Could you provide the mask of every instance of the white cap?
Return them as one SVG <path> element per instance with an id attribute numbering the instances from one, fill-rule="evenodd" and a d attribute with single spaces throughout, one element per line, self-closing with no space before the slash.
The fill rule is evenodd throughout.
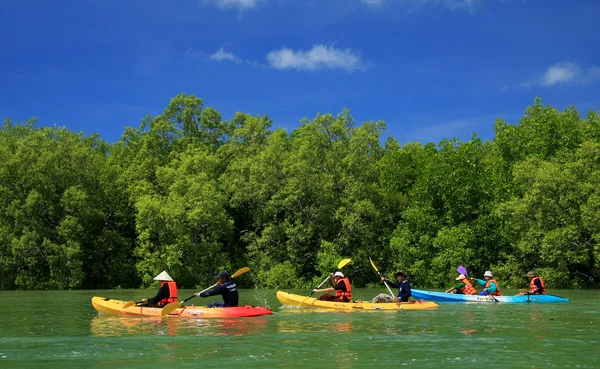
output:
<path id="1" fill-rule="evenodd" d="M 492 272 L 490 271 L 485 271 L 484 276 L 485 277 L 493 277 Z"/>
<path id="2" fill-rule="evenodd" d="M 344 275 L 342 272 L 338 271 L 336 273 L 335 271 L 334 277 L 342 277 L 343 279 Z"/>
<path id="3" fill-rule="evenodd" d="M 456 279 L 457 280 L 461 280 L 466 279 L 465 275 L 464 274 L 460 274 Z"/>
<path id="4" fill-rule="evenodd" d="M 154 280 L 161 281 L 174 281 L 169 275 L 166 271 L 162 271 L 161 273 L 154 278 Z"/>

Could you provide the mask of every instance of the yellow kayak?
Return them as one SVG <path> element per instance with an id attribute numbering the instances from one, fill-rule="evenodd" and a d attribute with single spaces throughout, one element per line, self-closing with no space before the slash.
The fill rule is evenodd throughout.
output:
<path id="1" fill-rule="evenodd" d="M 360 301 L 343 303 L 345 302 L 320 301 L 315 298 L 303 296 L 281 291 L 277 291 L 277 299 L 285 306 L 296 306 L 319 308 L 324 308 L 336 310 L 399 310 L 397 303 L 380 303 L 364 302 Z M 429 301 L 412 301 L 410 302 L 402 302 L 401 304 L 402 310 L 418 310 L 436 308 L 439 306 L 437 303 Z"/>

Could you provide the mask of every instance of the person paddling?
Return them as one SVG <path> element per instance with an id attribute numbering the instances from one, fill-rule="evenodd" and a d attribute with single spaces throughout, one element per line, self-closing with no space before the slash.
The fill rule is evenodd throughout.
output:
<path id="1" fill-rule="evenodd" d="M 218 279 L 216 288 L 210 291 L 202 292 L 199 296 L 204 298 L 209 296 L 222 295 L 223 301 L 219 301 L 207 306 L 211 308 L 220 307 L 234 307 L 238 306 L 239 296 L 237 287 L 236 283 L 232 281 L 229 273 L 225 269 L 218 274 L 215 278 Z"/>
<path id="2" fill-rule="evenodd" d="M 530 287 L 529 291 L 522 293 L 522 295 L 527 294 L 546 294 L 545 285 L 544 281 L 543 280 L 540 276 L 537 276 L 535 272 L 531 271 L 529 271 L 525 276 L 527 277 L 530 283 Z"/>
<path id="3" fill-rule="evenodd" d="M 330 294 L 326 293 L 319 297 L 318 300 L 324 301 L 347 302 L 352 301 L 351 285 L 349 279 L 340 271 L 338 271 L 334 274 L 330 274 L 332 280 L 335 286 L 329 288 L 321 289 L 314 289 L 313 292 L 335 292 L 335 296 Z"/>
<path id="4" fill-rule="evenodd" d="M 390 286 L 394 288 L 398 288 L 398 296 L 394 298 L 394 301 L 408 302 L 410 297 L 412 296 L 412 293 L 409 281 L 406 279 L 406 275 L 402 272 L 397 272 L 395 275 L 397 282 L 398 283 L 392 282 L 383 276 L 381 278 L 382 282 L 386 283 Z"/>
<path id="5" fill-rule="evenodd" d="M 466 277 L 464 274 L 460 274 L 456 279 L 459 283 L 453 287 L 445 291 L 447 293 L 473 295 L 477 294 L 477 291 Z"/>
<path id="6" fill-rule="evenodd" d="M 142 299 L 142 303 L 150 307 L 162 307 L 169 303 L 173 302 L 177 302 L 178 295 L 178 291 L 176 283 L 166 271 L 163 271 L 155 277 L 154 280 L 162 282 L 156 296 L 150 298 L 146 298 Z"/>
<path id="7" fill-rule="evenodd" d="M 479 285 L 484 286 L 484 290 L 479 294 L 485 296 L 487 295 L 498 296 L 502 296 L 500 288 L 498 284 L 494 279 L 491 271 L 485 271 L 484 276 L 484 280 L 473 278 L 471 278 L 472 281 L 476 281 Z"/>

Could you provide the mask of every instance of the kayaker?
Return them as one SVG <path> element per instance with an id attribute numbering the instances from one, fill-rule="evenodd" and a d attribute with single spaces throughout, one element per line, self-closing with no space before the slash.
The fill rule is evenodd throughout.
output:
<path id="1" fill-rule="evenodd" d="M 161 273 L 154 278 L 154 280 L 162 282 L 156 296 L 149 298 L 145 298 L 141 301 L 148 306 L 153 307 L 162 307 L 169 303 L 173 302 L 177 302 L 178 295 L 178 291 L 176 283 L 166 271 L 162 271 Z"/>
<path id="2" fill-rule="evenodd" d="M 453 287 L 445 291 L 447 293 L 473 295 L 477 294 L 477 291 L 466 277 L 464 274 L 461 274 L 455 279 L 461 283 L 459 283 Z"/>
<path id="3" fill-rule="evenodd" d="M 335 295 L 333 295 L 326 293 L 319 297 L 318 300 L 324 301 L 347 302 L 352 301 L 351 286 L 349 279 L 340 271 L 335 272 L 335 274 L 331 273 L 330 276 L 335 286 L 329 288 L 321 289 L 314 289 L 313 292 L 335 292 Z"/>
<path id="4" fill-rule="evenodd" d="M 409 299 L 412 295 L 410 284 L 406 279 L 406 275 L 402 272 L 397 272 L 395 275 L 397 282 L 398 283 L 392 282 L 383 276 L 381 278 L 382 282 L 387 283 L 391 287 L 398 288 L 398 296 L 394 298 L 394 301 L 408 302 Z"/>
<path id="5" fill-rule="evenodd" d="M 484 288 L 480 295 L 487 296 L 485 295 L 502 296 L 498 283 L 493 278 L 492 271 L 485 271 L 484 276 L 484 280 L 478 279 L 472 277 L 471 280 L 476 281 L 479 285 L 484 286 Z"/>
<path id="6" fill-rule="evenodd" d="M 202 292 L 199 296 L 204 298 L 209 296 L 222 295 L 223 301 L 219 301 L 207 306 L 212 308 L 215 307 L 234 307 L 238 306 L 239 295 L 236 283 L 232 281 L 229 273 L 225 269 L 218 274 L 215 278 L 218 279 L 216 288 L 210 291 Z"/>
<path id="7" fill-rule="evenodd" d="M 523 293 L 524 294 L 546 294 L 545 288 L 545 284 L 543 280 L 540 276 L 537 276 L 535 272 L 531 271 L 529 271 L 525 276 L 527 277 L 530 283 L 530 290 Z"/>

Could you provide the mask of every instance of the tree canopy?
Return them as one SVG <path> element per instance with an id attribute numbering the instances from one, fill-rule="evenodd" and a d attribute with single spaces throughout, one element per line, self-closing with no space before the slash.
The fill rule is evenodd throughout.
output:
<path id="1" fill-rule="evenodd" d="M 503 286 L 525 286 L 524 273 L 532 269 L 543 275 L 549 287 L 598 287 L 600 278 L 600 114 L 592 111 L 583 119 L 573 106 L 562 112 L 536 99 L 517 125 L 497 119 L 494 139 L 483 141 L 475 134 L 467 143 L 453 138 L 428 144 L 409 142 L 402 145 L 390 136 L 383 144 L 384 121 L 356 123 L 348 110 L 303 120 L 298 128 L 289 133 L 274 126 L 268 117 L 237 113 L 228 122 L 196 96 L 182 94 L 172 99 L 162 115 L 145 117 L 138 128 L 126 127 L 120 141 L 110 145 L 95 134 L 88 136 L 59 127 L 40 127 L 34 119 L 16 124 L 7 118 L 0 128 L 0 289 L 27 289 L 125 288 L 147 286 L 163 268 L 183 287 L 208 286 L 217 270 L 250 266 L 259 285 L 273 288 L 310 287 L 346 256 L 355 261 L 345 270 L 357 287 L 378 281 L 368 261 L 370 256 L 387 273 L 402 269 L 418 287 L 446 287 L 452 282 L 458 265 L 465 265 L 473 276 L 490 269 Z"/>

